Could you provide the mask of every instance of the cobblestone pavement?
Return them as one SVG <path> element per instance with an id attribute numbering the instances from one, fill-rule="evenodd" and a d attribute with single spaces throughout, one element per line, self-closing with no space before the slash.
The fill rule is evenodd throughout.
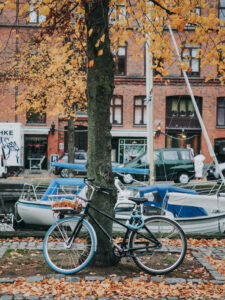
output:
<path id="1" fill-rule="evenodd" d="M 216 259 L 220 260 L 225 262 L 225 247 L 188 247 L 192 254 L 198 262 L 204 266 L 206 270 L 210 273 L 213 278 L 212 283 L 219 285 L 225 285 L 225 278 L 211 265 L 204 259 L 204 257 L 212 254 L 216 256 Z M 42 250 L 43 242 L 29 242 L 21 241 L 19 242 L 13 241 L 11 242 L 0 242 L 0 259 L 4 255 L 7 249 L 18 249 L 22 250 L 26 249 L 33 250 Z M 53 299 L 53 295 L 44 295 L 40 298 L 41 297 L 35 296 L 23 297 L 23 295 L 17 295 L 5 294 L 0 296 L 0 300 L 10 300 L 19 299 L 23 300 L 25 299 L 30 300 L 49 299 Z M 195 279 L 173 278 L 165 278 L 165 282 L 168 284 L 174 284 L 181 283 L 190 282 L 198 284 L 201 283 L 201 279 Z M 57 279 L 66 278 L 66 281 L 71 282 L 79 282 L 80 280 L 79 276 L 74 276 L 72 277 L 59 274 L 48 274 L 47 278 L 53 278 Z M 44 280 L 43 276 L 38 275 L 36 276 L 31 276 L 26 278 L 28 282 L 35 282 Z M 103 281 L 105 278 L 101 276 L 86 276 L 85 279 L 87 281 L 94 281 L 96 280 Z M 5 283 L 13 283 L 16 279 L 0 278 L 0 284 Z M 156 282 L 162 282 L 163 278 L 156 276 L 151 277 L 151 281 Z M 173 300 L 180 299 L 179 297 L 167 297 L 160 299 L 164 299 Z M 97 299 L 106 300 L 111 299 L 106 297 Z M 86 298 L 91 300 L 96 299 L 90 296 Z M 114 280 L 118 281 L 121 279 L 117 276 Z M 140 277 L 143 281 L 148 279 L 144 277 Z M 131 300 L 135 300 L 139 298 L 129 298 Z M 207 282 L 204 279 L 203 282 Z M 78 298 L 72 298 L 75 299 L 80 299 Z M 201 298 L 202 300 L 206 298 Z M 182 299 L 186 299 L 182 297 Z"/>

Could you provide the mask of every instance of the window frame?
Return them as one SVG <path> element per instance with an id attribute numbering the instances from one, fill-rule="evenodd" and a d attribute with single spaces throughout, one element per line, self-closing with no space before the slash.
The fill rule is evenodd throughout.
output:
<path id="1" fill-rule="evenodd" d="M 198 15 L 199 16 L 201 16 L 201 7 L 197 6 L 195 8 L 191 10 L 191 13 L 194 13 Z M 195 24 L 193 24 L 187 23 L 185 26 L 185 30 L 190 30 L 195 28 Z"/>
<path id="2" fill-rule="evenodd" d="M 220 21 L 222 20 L 225 24 L 225 0 L 224 2 L 224 6 L 221 6 L 221 0 L 219 0 L 218 11 L 218 17 Z M 220 18 L 220 12 L 223 11 L 224 11 L 223 18 Z M 224 27 L 225 25 L 220 25 Z"/>
<path id="3" fill-rule="evenodd" d="M 114 7 L 110 7 L 109 10 L 109 16 L 108 21 L 109 25 L 113 25 L 116 21 L 120 21 L 118 22 L 120 23 L 121 14 L 118 15 L 117 12 L 118 7 L 120 7 L 123 12 L 122 14 L 125 19 L 127 18 L 127 13 L 126 8 L 124 4 L 119 4 L 121 5 L 117 5 Z M 113 16 L 115 18 L 112 18 L 112 14 Z"/>
<path id="4" fill-rule="evenodd" d="M 147 107 L 145 99 L 146 99 L 146 96 L 138 95 L 140 96 L 134 96 L 133 105 L 133 125 L 138 126 L 138 125 L 141 126 L 146 126 L 147 124 L 147 120 L 146 123 L 144 123 L 145 115 L 146 113 L 147 115 Z M 135 123 L 135 114 L 136 108 L 141 108 L 141 119 L 142 117 L 141 121 L 143 122 L 139 123 Z M 140 99 L 142 100 L 142 104 L 140 105 L 135 104 L 136 100 L 140 100 Z"/>
<path id="5" fill-rule="evenodd" d="M 200 48 L 200 45 L 192 46 L 190 46 L 186 44 L 184 44 L 182 48 L 181 58 L 183 62 L 189 65 L 189 68 L 190 66 L 192 70 L 191 72 L 187 72 L 187 75 L 190 77 L 200 77 L 200 58 L 198 58 L 192 57 L 192 51 Z M 193 72 L 193 67 L 192 69 L 193 62 L 194 60 L 198 61 L 198 72 Z M 187 50 L 189 50 L 189 51 L 188 55 L 187 54 Z M 189 57 L 187 59 L 186 56 L 187 56 Z M 183 76 L 183 73 L 182 74 Z"/>
<path id="6" fill-rule="evenodd" d="M 46 21 L 46 16 L 42 15 L 40 15 L 38 11 L 34 10 L 34 5 L 31 3 L 34 1 L 29 0 L 29 16 L 30 20 L 27 22 L 30 24 L 37 25 L 42 23 Z M 31 14 L 35 14 L 35 21 L 31 21 Z M 40 20 L 40 18 L 44 18 L 44 20 Z"/>
<path id="7" fill-rule="evenodd" d="M 114 75 L 117 76 L 126 76 L 127 74 L 127 44 L 126 42 L 125 46 L 118 46 L 118 50 L 116 54 L 114 55 L 115 61 L 115 68 Z M 119 72 L 119 61 L 120 57 L 124 59 L 124 72 Z M 125 51 L 125 55 L 119 55 L 119 48 L 123 48 Z"/>
<path id="8" fill-rule="evenodd" d="M 113 126 L 118 125 L 123 125 L 123 96 L 119 95 L 114 95 L 111 100 L 110 107 L 110 119 L 111 123 Z M 115 114 L 117 108 L 120 108 L 121 117 L 121 121 L 119 124 L 115 118 L 116 112 Z M 121 100 L 121 104 L 119 105 L 115 103 L 116 98 Z M 112 113 L 111 111 L 112 108 Z"/>
<path id="9" fill-rule="evenodd" d="M 224 129 L 225 125 L 225 97 L 217 97 L 217 111 L 216 126 L 219 127 L 223 127 Z M 219 124 L 219 107 L 222 111 L 223 110 L 224 115 L 223 124 Z M 222 104 L 220 108 L 219 104 L 219 101 L 223 100 L 221 101 L 223 101 L 223 106 Z"/>
<path id="10" fill-rule="evenodd" d="M 31 111 L 32 109 L 31 107 L 26 113 L 26 124 L 46 124 L 46 113 L 41 113 L 43 114 L 33 112 Z"/>

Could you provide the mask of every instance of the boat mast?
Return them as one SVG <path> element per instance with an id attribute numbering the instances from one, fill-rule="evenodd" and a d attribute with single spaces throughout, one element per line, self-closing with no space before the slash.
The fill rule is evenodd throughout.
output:
<path id="1" fill-rule="evenodd" d="M 204 124 L 200 113 L 194 96 L 192 89 L 190 85 L 189 80 L 187 74 L 185 70 L 182 70 L 183 75 L 189 91 L 192 102 L 194 107 L 203 133 L 207 144 L 210 155 L 212 158 L 215 164 L 218 169 L 218 171 L 223 182 L 225 185 L 225 179 L 219 166 L 219 164 L 216 156 L 214 151 L 210 140 Z M 181 57 L 179 53 L 179 49 L 178 49 L 174 35 L 170 25 L 168 25 L 168 27 L 174 46 L 175 49 L 178 57 L 178 59 L 182 64 L 182 60 Z"/>
<path id="2" fill-rule="evenodd" d="M 154 114 L 153 110 L 154 106 L 153 97 L 153 78 L 152 65 L 150 60 L 149 43 L 149 38 L 146 42 L 145 50 L 146 52 L 146 91 L 147 113 L 147 154 L 148 158 L 147 160 L 149 163 L 149 185 L 153 185 L 155 180 L 154 175 L 154 124 L 153 119 L 154 121 Z"/>

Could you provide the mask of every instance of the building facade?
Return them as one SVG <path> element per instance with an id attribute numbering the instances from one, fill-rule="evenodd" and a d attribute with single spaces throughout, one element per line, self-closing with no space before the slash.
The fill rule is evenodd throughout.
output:
<path id="1" fill-rule="evenodd" d="M 125 163 L 147 149 L 147 125 L 146 84 L 145 45 L 140 46 L 138 60 L 134 62 L 132 46 L 134 42 L 131 37 L 123 47 L 119 47 L 115 62 L 115 84 L 114 95 L 111 101 L 112 145 L 112 161 L 121 163 Z M 180 68 L 175 63 L 169 69 L 169 75 L 161 79 L 154 79 L 153 86 L 154 112 L 154 148 L 172 147 L 193 148 L 195 154 L 202 153 L 206 158 L 206 162 L 210 162 L 210 155 L 192 104 L 191 99 Z M 24 130 L 24 168 L 30 168 L 29 159 L 34 156 L 44 157 L 42 168 L 47 169 L 54 158 L 67 152 L 67 119 L 63 116 L 51 117 L 45 114 L 16 114 L 16 106 L 19 87 L 10 87 L 2 77 L 1 83 L 0 102 L 2 108 L 0 112 L 0 122 L 17 122 L 22 123 Z M 213 147 L 220 162 L 225 162 L 225 90 L 217 78 L 205 83 L 207 75 L 214 72 L 216 67 L 208 66 L 203 69 L 200 68 L 200 60 L 196 59 L 197 47 L 192 47 L 183 41 L 182 55 L 185 51 L 189 53 L 188 63 L 192 69 L 188 76 L 201 114 Z M 0 34 L 7 50 L 4 55 L 9 56 L 18 51 L 23 45 L 23 40 L 32 36 L 32 32 L 38 30 L 38 25 L 45 19 L 33 11 L 31 7 L 29 22 L 19 18 L 16 14 L 0 15 Z M 83 112 L 78 112 L 75 122 L 75 151 L 87 151 L 87 114 Z M 218 9 L 218 15 L 225 20 L 225 8 L 224 1 L 219 1 L 219 7 L 217 1 L 212 1 L 211 5 Z M 13 25 L 16 31 L 11 33 Z M 1 56 L 1 64 L 4 60 L 4 56 Z M 190 27 L 185 30 L 194 30 Z"/>

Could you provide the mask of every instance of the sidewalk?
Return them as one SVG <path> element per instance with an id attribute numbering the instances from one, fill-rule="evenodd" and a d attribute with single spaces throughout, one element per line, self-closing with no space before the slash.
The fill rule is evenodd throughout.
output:
<path id="1" fill-rule="evenodd" d="M 217 271 L 215 267 L 207 261 L 206 257 L 212 255 L 221 263 L 225 263 L 225 247 L 219 246 L 212 247 L 212 246 L 201 247 L 190 246 L 188 249 L 192 255 L 205 269 L 209 273 L 213 279 L 212 280 L 196 279 L 189 279 L 168 277 L 162 278 L 162 276 L 153 276 L 149 278 L 148 276 L 142 276 L 129 279 L 135 282 L 137 281 L 141 284 L 149 284 L 159 286 L 166 286 L 170 285 L 173 287 L 190 286 L 197 289 L 201 286 L 207 286 L 214 285 L 220 289 L 224 289 L 225 279 L 221 273 Z M 45 277 L 40 275 L 30 276 L 26 278 L 24 283 L 32 288 L 32 285 L 44 285 L 48 282 L 53 282 L 59 285 L 70 284 L 75 287 L 84 281 L 87 285 L 98 282 L 100 284 L 104 284 L 104 282 L 107 278 L 103 276 L 86 276 L 81 280 L 79 273 L 72 276 L 67 276 L 55 273 L 56 274 L 50 274 Z M 41 296 L 37 294 L 35 288 L 33 295 L 26 296 L 26 295 L 16 293 L 18 282 L 18 278 L 0 278 L 0 299 L 4 300 L 17 299 L 37 300 L 42 299 L 54 299 L 53 294 L 46 293 Z M 4 242 L 0 241 L 0 258 L 2 258 L 8 249 L 21 250 L 42 250 L 43 243 L 38 241 L 36 242 L 16 241 L 12 241 Z M 68 297 L 64 294 L 64 296 L 56 299 L 100 299 L 104 300 L 111 299 L 128 299 L 133 300 L 141 298 L 135 296 L 118 298 L 112 297 L 101 297 L 97 298 L 92 296 L 87 296 L 86 298 L 78 297 Z M 113 282 L 122 285 L 125 278 L 116 276 L 109 279 Z M 169 296 L 158 299 L 176 300 L 177 299 L 192 299 L 176 296 L 173 297 Z M 9 292 L 1 293 L 6 285 Z M 220 299 L 224 299 L 225 295 L 225 288 L 224 291 L 224 298 L 222 294 Z M 209 299 L 202 297 L 200 298 L 191 298 L 194 299 Z M 15 290 L 15 294 L 12 294 L 11 289 Z M 142 298 L 145 299 L 156 299 L 154 298 Z M 210 299 L 214 299 L 212 296 Z"/>

